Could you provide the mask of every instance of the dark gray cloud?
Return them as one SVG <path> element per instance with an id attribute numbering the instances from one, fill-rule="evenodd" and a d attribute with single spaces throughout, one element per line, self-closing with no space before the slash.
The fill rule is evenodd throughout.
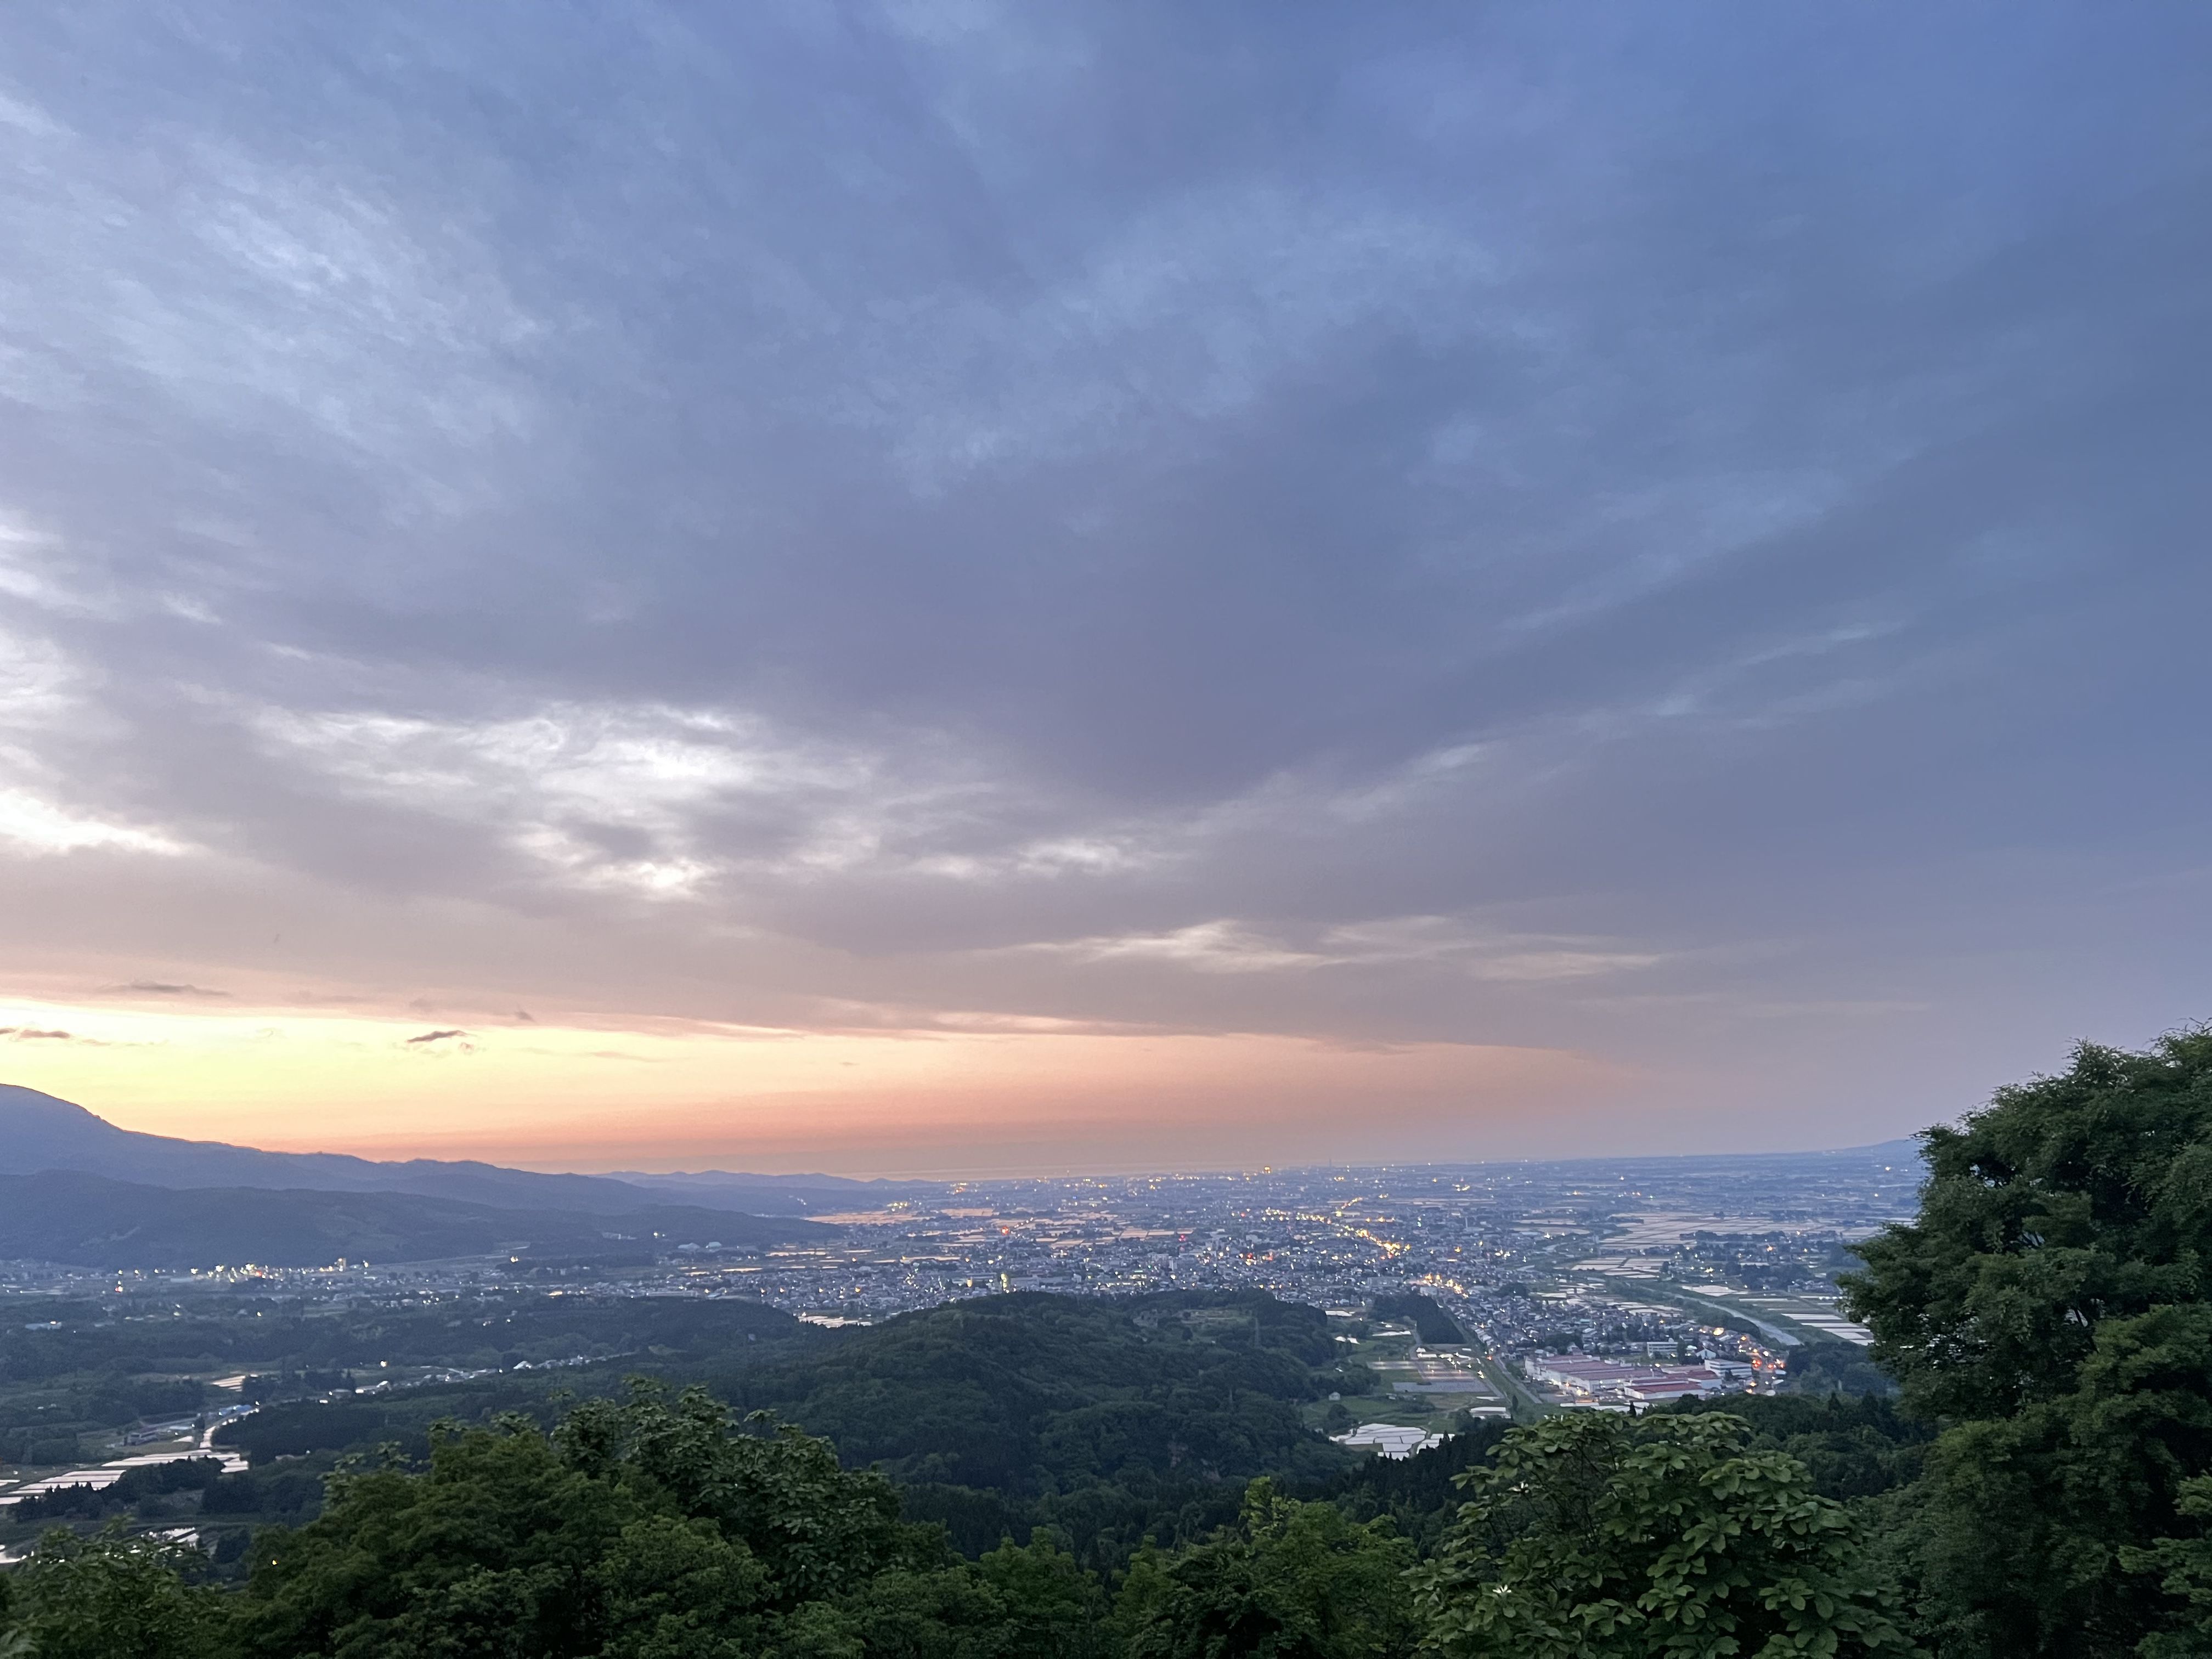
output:
<path id="1" fill-rule="evenodd" d="M 361 7 L 318 13 L 208 3 L 164 15 L 85 5 L 0 19 L 0 191 L 14 234 L 0 285 L 0 872 L 28 956 L 88 948 L 228 975 L 306 971 L 398 1001 L 434 979 L 440 1004 L 868 1024 L 1015 1019 L 1554 1043 L 1657 1063 L 1768 1066 L 1805 1111 L 1908 1091 L 1912 1118 L 2087 1030 L 2129 1038 L 2211 1008 L 2204 899 L 2208 415 L 2207 14 L 2036 6 L 1853 9 L 1183 7 Z"/>

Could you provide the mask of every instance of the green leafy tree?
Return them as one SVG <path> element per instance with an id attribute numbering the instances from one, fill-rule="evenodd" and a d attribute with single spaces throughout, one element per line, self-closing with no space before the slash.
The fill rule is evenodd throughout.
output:
<path id="1" fill-rule="evenodd" d="M 1097 1578 L 1048 1536 L 1039 1533 L 1027 1547 L 1016 1547 L 1010 1540 L 982 1555 L 975 1565 L 981 1578 L 1006 1607 L 1006 1651 L 1020 1659 L 1100 1659 L 1105 1650 L 1106 1597 Z"/>
<path id="2" fill-rule="evenodd" d="M 9 1653 L 10 1641 L 26 1659 L 211 1659 L 220 1652 L 221 1613 L 217 1591 L 190 1582 L 205 1571 L 205 1559 L 190 1548 L 158 1540 L 129 1538 L 114 1528 L 88 1538 L 59 1528 L 47 1534 L 16 1574 L 12 1607 L 0 1601 L 0 1618 L 12 1618 L 15 1629 L 0 1638 L 0 1656 Z"/>
<path id="3" fill-rule="evenodd" d="M 1418 1576 L 1429 1652 L 1454 1659 L 1762 1659 L 1910 1652 L 1866 1567 L 1854 1523 L 1842 1504 L 1814 1494 L 1805 1466 L 1784 1453 L 1747 1451 L 1747 1424 L 1725 1413 L 1626 1419 L 1595 1413 L 1563 1414 L 1510 1432 L 1492 1464 L 1461 1478 L 1470 1497 L 1436 1563 Z"/>
<path id="4" fill-rule="evenodd" d="M 2127 1564 L 2131 1569 L 2157 1571 L 2161 1576 L 2160 1589 L 2186 1603 L 2190 1617 L 2180 1622 L 2181 1629 L 2153 1634 L 2141 1644 L 2144 1659 L 2189 1659 L 2207 1650 L 2201 1634 L 2212 1620 L 2212 1539 L 2201 1534 L 2193 1537 L 2164 1537 L 2148 1547 L 2130 1550 Z M 2201 1523 L 2212 1520 L 2212 1478 L 2197 1477 L 2181 1483 L 2176 1506 L 2183 1516 Z"/>
<path id="5" fill-rule="evenodd" d="M 951 1559 L 891 1566 L 828 1598 L 799 1607 L 776 1632 L 776 1650 L 786 1659 L 1102 1659 L 1103 1597 L 1097 1579 L 1045 1537 L 1023 1548 L 1006 1542 L 973 1564 Z"/>
<path id="6" fill-rule="evenodd" d="M 1010 1651 L 1006 1603 L 966 1563 L 922 1570 L 896 1569 L 879 1574 L 834 1599 L 811 1603 L 798 1610 L 782 1629 L 780 1651 L 789 1659 L 1003 1659 Z"/>
<path id="7" fill-rule="evenodd" d="M 900 1524 L 898 1491 L 878 1474 L 843 1470 L 834 1445 L 789 1425 L 773 1429 L 761 1413 L 739 1425 L 728 1407 L 698 1389 L 688 1390 L 671 1406 L 657 1384 L 640 1382 L 628 1402 L 586 1401 L 574 1408 L 553 1437 L 564 1465 L 617 1486 L 639 1502 L 714 1523 L 726 1539 L 745 1547 L 768 1573 L 764 1605 L 779 1609 L 838 1592 L 882 1570 L 938 1554 L 933 1534 Z"/>
<path id="8" fill-rule="evenodd" d="M 2204 1274 L 2212 1256 L 2212 1031 L 2174 1035 L 2140 1054 L 2083 1044 L 2065 1073 L 1999 1091 L 1988 1109 L 1924 1136 L 1929 1171 L 1917 1218 L 1862 1246 L 1866 1271 L 1845 1280 L 1854 1313 L 1875 1333 L 1873 1357 L 1901 1381 L 1906 1409 L 1944 1422 L 1923 1480 L 1895 1516 L 1929 1637 L 1948 1655 L 2060 1659 L 2212 1652 L 2207 1528 L 2212 1510 L 2212 1315 Z"/>
<path id="9" fill-rule="evenodd" d="M 878 1574 L 942 1553 L 932 1535 L 898 1525 L 896 1493 L 878 1476 L 842 1471 L 828 1444 L 791 1431 L 752 1432 L 704 1395 L 688 1394 L 673 1404 L 643 1385 L 628 1402 L 580 1405 L 550 1437 L 520 1417 L 489 1429 L 441 1431 L 422 1473 L 398 1465 L 353 1469 L 333 1480 L 325 1514 L 295 1532 L 272 1529 L 256 1539 L 254 1566 L 235 1621 L 240 1651 L 256 1659 L 340 1653 L 352 1659 L 729 1659 L 758 1651 L 801 1606 L 859 1590 Z"/>
<path id="10" fill-rule="evenodd" d="M 1115 1611 L 1130 1659 L 1382 1659 L 1412 1652 L 1416 1634 L 1407 1572 L 1413 1562 L 1412 1548 L 1384 1519 L 1356 1524 L 1333 1504 L 1291 1501 L 1262 1479 L 1249 1486 L 1238 1525 L 1170 1558 L 1148 1548 L 1133 1560 Z"/>

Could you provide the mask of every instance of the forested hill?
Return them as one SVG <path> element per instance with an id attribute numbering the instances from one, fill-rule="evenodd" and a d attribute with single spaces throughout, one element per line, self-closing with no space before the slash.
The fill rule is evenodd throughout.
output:
<path id="1" fill-rule="evenodd" d="M 67 1171 L 156 1187 L 397 1193 L 505 1208 L 615 1216 L 657 1204 L 775 1216 L 876 1206 L 892 1197 L 936 1190 L 933 1183 L 861 1182 L 824 1176 L 773 1176 L 723 1173 L 606 1176 L 525 1170 L 477 1162 L 420 1159 L 382 1163 L 343 1154 L 283 1152 L 125 1130 L 71 1102 L 19 1085 L 0 1083 L 0 1176 Z"/>
<path id="2" fill-rule="evenodd" d="M 1236 1480 L 1334 1462 L 1334 1451 L 1304 1425 L 1298 1406 L 1327 1392 L 1335 1347 L 1319 1310 L 1259 1294 L 1183 1292 L 1115 1303 L 1030 1293 L 957 1303 L 838 1334 L 839 1340 L 800 1358 L 708 1378 L 714 1390 L 743 1408 L 767 1408 L 836 1442 L 849 1462 L 879 1463 L 902 1482 L 941 1482 L 1035 1496 L 1104 1480 Z"/>
<path id="3" fill-rule="evenodd" d="M 973 1551 L 1045 1523 L 1097 1559 L 1121 1559 L 1148 1533 L 1190 1537 L 1233 1516 L 1244 1482 L 1259 1474 L 1324 1482 L 1358 1461 L 1308 1425 L 1309 1407 L 1345 1382 L 1322 1314 L 1256 1292 L 1179 1292 L 1115 1303 L 1031 1293 L 975 1299 L 904 1316 L 878 1326 L 825 1332 L 750 1304 L 716 1302 L 592 1303 L 580 1298 L 533 1298 L 480 1328 L 407 1311 L 380 1316 L 379 1334 L 354 1342 L 343 1358 L 372 1364 L 387 1350 L 416 1363 L 450 1345 L 457 1358 L 481 1364 L 486 1352 L 614 1352 L 606 1362 L 536 1380 L 507 1373 L 466 1386 L 428 1388 L 341 1404 L 270 1405 L 221 1435 L 261 1467 L 279 1457 L 323 1457 L 394 1440 L 419 1453 L 436 1419 L 483 1420 L 515 1407 L 541 1414 L 556 1389 L 600 1393 L 634 1370 L 706 1386 L 741 1412 L 764 1411 L 834 1441 L 848 1467 L 879 1466 L 899 1484 L 912 1517 L 944 1522 L 957 1543 Z M 298 1348 L 297 1365 L 337 1362 L 326 1339 Z M 628 1319 L 623 1310 L 657 1309 L 649 1322 Z M 305 1346 L 313 1334 L 304 1325 L 285 1340 Z"/>

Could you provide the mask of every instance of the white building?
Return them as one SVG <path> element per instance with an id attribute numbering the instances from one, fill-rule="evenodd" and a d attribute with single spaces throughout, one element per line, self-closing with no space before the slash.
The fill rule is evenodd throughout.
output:
<path id="1" fill-rule="evenodd" d="M 1373 1449 L 1381 1456 L 1401 1460 L 1442 1442 L 1444 1437 L 1416 1428 L 1376 1423 L 1363 1425 L 1345 1434 L 1333 1437 L 1336 1443 L 1353 1449 Z"/>

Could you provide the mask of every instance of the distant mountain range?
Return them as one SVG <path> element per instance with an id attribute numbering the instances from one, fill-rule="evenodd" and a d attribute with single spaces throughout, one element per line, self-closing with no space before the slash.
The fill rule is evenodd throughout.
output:
<path id="1" fill-rule="evenodd" d="M 716 1172 L 594 1176 L 532 1172 L 477 1162 L 380 1162 L 332 1153 L 286 1153 L 126 1131 L 70 1103 L 25 1087 L 0 1085 L 0 1258 L 33 1258 L 89 1266 L 325 1265 L 340 1257 L 390 1261 L 432 1260 L 511 1250 L 534 1257 L 635 1255 L 682 1243 L 757 1244 L 835 1234 L 805 1218 L 941 1195 L 938 1183 Z M 1818 1181 L 1861 1164 L 1911 1171 L 1919 1160 L 1917 1143 L 1899 1141 L 1832 1152 L 1602 1160 L 1615 1172 L 1703 1166 L 1724 1183 L 1731 1169 L 1790 1170 Z"/>
<path id="2" fill-rule="evenodd" d="M 873 1206 L 901 1195 L 936 1189 L 926 1183 L 864 1182 L 820 1175 L 780 1176 L 713 1172 L 698 1175 L 599 1176 L 532 1172 L 471 1161 L 377 1162 L 341 1154 L 275 1152 L 215 1142 L 195 1141 L 124 1130 L 74 1103 L 21 1086 L 0 1085 L 0 1176 L 64 1170 L 163 1188 L 245 1188 L 398 1193 L 503 1207 L 546 1208 L 587 1213 L 623 1214 L 651 1202 L 671 1202 L 752 1214 L 791 1216 Z"/>
<path id="3" fill-rule="evenodd" d="M 835 1234 L 802 1218 L 806 1211 L 868 1206 L 884 1201 L 873 1184 L 826 1177 L 674 1177 L 675 1191 L 611 1177 L 531 1172 L 475 1162 L 375 1162 L 343 1155 L 283 1153 L 125 1131 L 76 1105 L 33 1090 L 0 1085 L 0 1256 L 100 1267 L 325 1266 L 340 1257 L 398 1262 L 526 1250 L 532 1258 L 638 1255 L 680 1243 L 760 1244 Z"/>

